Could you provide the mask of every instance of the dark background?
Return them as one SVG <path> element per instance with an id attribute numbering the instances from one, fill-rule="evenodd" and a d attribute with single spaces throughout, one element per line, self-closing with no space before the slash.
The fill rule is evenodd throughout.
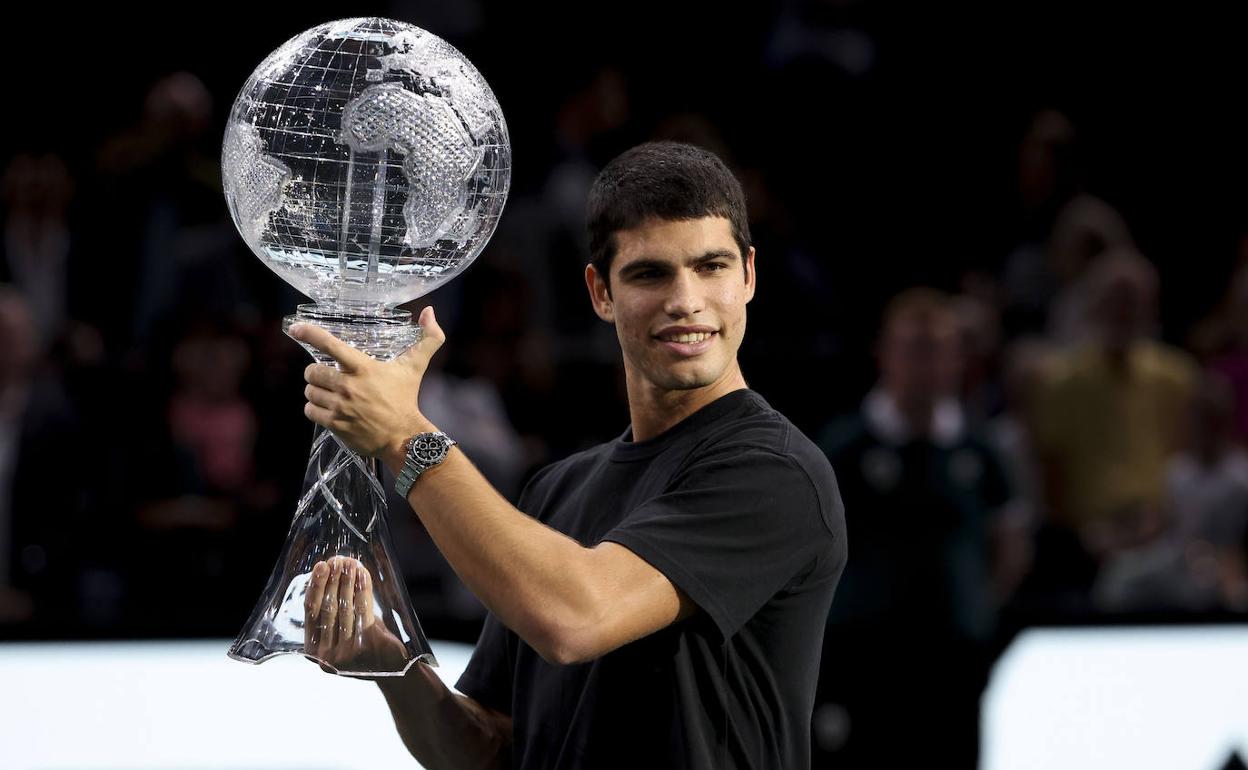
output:
<path id="1" fill-rule="evenodd" d="M 1168 7 L 1155 12 L 1038 2 L 997 9 L 842 0 L 742 4 L 654 2 L 623 3 L 400 2 L 354 4 L 350 15 L 380 15 L 416 24 L 458 46 L 490 82 L 509 124 L 514 164 L 511 193 L 498 232 L 478 261 L 455 282 L 409 307 L 433 303 L 449 336 L 442 362 L 452 390 L 473 382 L 515 442 L 491 477 L 513 500 L 524 478 L 542 464 L 621 433 L 629 420 L 612 334 L 593 316 L 580 277 L 585 254 L 578 209 L 593 173 L 622 150 L 653 137 L 689 140 L 718 152 L 745 183 L 760 283 L 741 357 L 747 381 L 813 438 L 838 416 L 854 412 L 877 376 L 873 352 L 883 306 L 913 285 L 999 299 L 1001 349 L 1044 328 L 998 298 L 1007 257 L 1021 244 L 1044 241 L 1052 216 L 1027 214 L 1020 201 L 1019 145 L 1041 109 L 1063 113 L 1078 138 L 1061 151 L 1078 189 L 1114 207 L 1160 278 L 1158 339 L 1201 357 L 1197 331 L 1220 311 L 1233 275 L 1248 260 L 1244 82 L 1248 59 L 1239 18 Z M 280 319 L 302 299 L 249 253 L 230 222 L 220 189 L 219 151 L 226 117 L 239 88 L 260 61 L 289 37 L 348 11 L 339 3 L 167 5 L 155 12 L 77 13 L 55 4 L 21 9 L 6 26 L 0 160 L 5 172 L 6 237 L 23 214 L 16 169 L 30 159 L 60 158 L 21 177 L 27 185 L 55 177 L 73 188 L 56 215 L 69 240 L 62 315 L 16 379 L 35 394 L 18 434 L 9 528 L 11 590 L 1 574 L 0 639 L 233 636 L 250 610 L 282 542 L 302 476 L 310 427 L 301 414 L 303 352 L 280 334 Z M 204 457 L 180 444 L 170 416 L 179 394 L 223 371 L 212 397 L 252 427 L 243 465 L 225 486 L 205 482 Z M 415 523 L 395 534 L 413 598 L 429 636 L 473 641 L 481 616 Z M 997 642 L 1030 622 L 1089 622 L 1087 614 L 1020 614 L 1003 626 Z M 1159 612 L 1151 620 L 1239 619 L 1225 614 Z M 152 266 L 176 251 L 181 267 L 157 281 Z M 170 119 L 153 118 L 153 96 L 164 83 Z M 8 330 L 0 343 L 16 351 L 21 333 Z M 14 272 L 0 274 L 26 294 Z"/>

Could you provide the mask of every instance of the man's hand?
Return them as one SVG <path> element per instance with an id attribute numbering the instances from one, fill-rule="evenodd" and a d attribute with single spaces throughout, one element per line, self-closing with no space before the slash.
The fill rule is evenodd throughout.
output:
<path id="1" fill-rule="evenodd" d="M 401 669 L 407 659 L 405 646 L 380 623 L 376 623 L 371 576 L 359 561 L 351 557 L 337 556 L 314 565 L 305 595 L 305 653 L 323 662 L 321 668 L 332 673 L 324 664 L 328 664 L 337 669 L 392 671 Z"/>
<path id="2" fill-rule="evenodd" d="M 417 408 L 419 389 L 431 357 L 443 344 L 445 336 L 436 319 L 432 307 L 426 307 L 418 318 L 424 333 L 422 339 L 402 355 L 389 362 L 379 362 L 319 327 L 305 323 L 292 324 L 290 332 L 295 339 L 310 345 L 334 358 L 338 368 L 315 363 L 306 368 L 305 415 L 314 422 L 332 430 L 348 447 L 365 456 L 402 455 L 402 443 L 412 434 L 433 429 Z"/>

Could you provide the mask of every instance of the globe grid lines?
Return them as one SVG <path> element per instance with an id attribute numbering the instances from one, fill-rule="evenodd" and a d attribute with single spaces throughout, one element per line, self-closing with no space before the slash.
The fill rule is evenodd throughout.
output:
<path id="1" fill-rule="evenodd" d="M 264 215 L 261 235 L 252 248 L 287 280 L 316 301 L 373 297 L 383 304 L 398 304 L 425 293 L 461 270 L 480 253 L 495 228 L 505 204 L 512 169 L 507 128 L 492 92 L 471 63 L 445 41 L 408 25 L 359 20 L 322 25 L 295 37 L 273 52 L 252 75 L 231 112 L 263 133 L 263 156 L 291 169 L 278 207 Z M 439 149 L 446 140 L 436 128 L 432 145 L 399 144 L 357 156 L 364 174 L 348 188 L 344 182 L 352 154 L 341 138 L 346 126 L 342 105 L 360 98 L 355 90 L 391 82 L 414 94 L 430 94 L 453 107 L 454 121 L 470 133 Z M 453 166 L 421 166 L 420 188 L 412 164 L 448 164 L 455 146 L 467 146 L 478 160 L 447 177 Z M 371 289 L 355 272 L 365 268 L 374 253 Z M 445 197 L 445 185 L 463 184 L 457 199 Z M 406 119 L 430 120 L 422 112 Z M 359 202 L 346 206 L 348 192 Z M 441 209 L 423 208 L 436 200 Z"/>

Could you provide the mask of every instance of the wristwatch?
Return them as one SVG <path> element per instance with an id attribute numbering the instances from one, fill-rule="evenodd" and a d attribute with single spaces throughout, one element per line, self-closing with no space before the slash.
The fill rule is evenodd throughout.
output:
<path id="1" fill-rule="evenodd" d="M 458 443 L 441 431 L 416 434 L 409 438 L 405 444 L 405 459 L 404 464 L 396 479 L 395 490 L 401 498 L 406 498 L 417 478 L 430 468 L 444 462 L 450 448 Z"/>

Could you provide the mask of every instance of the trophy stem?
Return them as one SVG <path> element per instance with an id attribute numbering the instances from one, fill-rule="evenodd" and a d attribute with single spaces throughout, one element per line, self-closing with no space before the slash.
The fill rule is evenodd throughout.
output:
<path id="1" fill-rule="evenodd" d="M 255 664 L 284 653 L 300 653 L 341 675 L 401 676 L 417 659 L 437 665 L 415 613 L 390 545 L 385 489 L 379 477 L 376 459 L 361 456 L 340 441 L 333 432 L 317 424 L 301 493 L 282 552 L 261 598 L 229 652 L 230 657 Z M 366 313 L 359 307 L 300 305 L 297 313 L 284 319 L 285 330 L 296 321 L 318 324 L 356 347 L 381 360 L 389 360 L 409 348 L 421 335 L 420 328 L 411 324 L 410 312 L 387 309 Z M 370 591 L 339 593 L 342 602 L 355 595 L 352 623 L 326 625 L 324 615 L 306 615 L 319 606 L 311 577 L 316 564 L 333 560 L 352 565 L 356 575 L 366 573 Z M 332 365 L 333 359 L 305 344 L 318 361 Z M 326 634 L 347 633 L 328 644 Z"/>
<path id="2" fill-rule="evenodd" d="M 354 182 L 355 151 L 354 147 L 350 147 L 346 173 L 346 178 L 343 190 L 344 202 L 341 212 L 341 224 L 338 248 L 339 258 L 340 280 L 345 282 L 349 276 L 348 251 L 347 246 L 350 229 L 351 204 Z"/>
<path id="3" fill-rule="evenodd" d="M 384 218 L 386 177 L 387 173 L 386 165 L 388 156 L 388 152 L 384 147 L 381 151 L 375 174 L 373 188 L 372 211 L 367 271 L 365 278 L 365 283 L 375 283 L 378 276 L 378 262 L 381 245 L 382 227 Z"/>

